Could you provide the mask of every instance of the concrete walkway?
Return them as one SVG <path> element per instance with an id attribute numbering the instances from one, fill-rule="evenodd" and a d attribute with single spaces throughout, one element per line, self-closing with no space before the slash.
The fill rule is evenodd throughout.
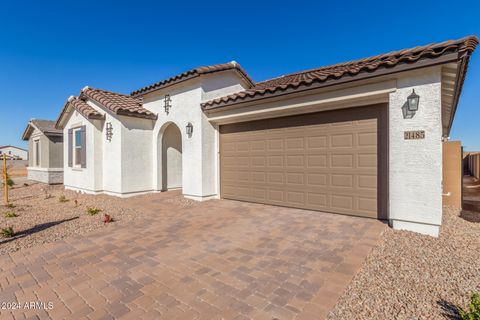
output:
<path id="1" fill-rule="evenodd" d="M 246 319 L 322 319 L 334 305 L 337 299 L 358 269 L 386 226 L 377 220 L 223 200 L 214 200 L 193 205 L 183 205 L 177 193 L 170 192 L 127 199 L 125 205 L 140 208 L 143 213 L 133 225 L 107 225 L 105 230 L 25 250 L 9 255 L 0 255 L 0 319 L 34 319 Z M 35 306 L 24 307 L 26 302 L 38 302 Z M 5 308 L 21 307 L 17 310 L 5 310 Z"/>

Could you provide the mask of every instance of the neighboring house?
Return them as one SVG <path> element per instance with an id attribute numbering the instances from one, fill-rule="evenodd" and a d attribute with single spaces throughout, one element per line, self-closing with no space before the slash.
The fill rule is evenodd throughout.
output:
<path id="1" fill-rule="evenodd" d="M 413 48 L 331 66 L 299 72 L 257 83 L 235 62 L 194 69 L 125 95 L 87 87 L 81 90 L 80 96 L 68 98 L 57 122 L 57 127 L 62 128 L 67 142 L 64 155 L 65 188 L 90 193 L 104 193 L 121 196 L 181 188 L 185 197 L 198 200 L 223 198 L 367 217 L 386 219 L 395 228 L 437 235 L 442 221 L 442 140 L 448 139 L 466 73 L 469 59 L 478 42 L 476 36 Z"/>
<path id="2" fill-rule="evenodd" d="M 28 179 L 50 184 L 58 184 L 63 183 L 63 131 L 55 128 L 55 121 L 33 119 L 29 121 L 21 139 L 28 141 L 30 153 L 28 168 Z"/>
<path id="3" fill-rule="evenodd" d="M 6 155 L 8 159 L 27 160 L 28 158 L 28 151 L 22 148 L 21 148 L 14 146 L 8 145 L 4 145 L 6 146 L 0 146 L 0 159 L 2 159 L 4 154 L 5 155 Z"/>

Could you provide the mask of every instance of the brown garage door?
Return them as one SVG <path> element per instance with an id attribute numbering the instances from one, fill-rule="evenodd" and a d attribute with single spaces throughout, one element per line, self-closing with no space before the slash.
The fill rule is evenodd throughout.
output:
<path id="1" fill-rule="evenodd" d="M 385 170 L 386 166 L 386 131 L 384 126 L 385 120 L 383 114 L 386 109 L 384 105 L 373 106 L 256 121 L 220 126 L 221 184 L 221 194 L 223 198 L 346 214 L 382 218 L 386 188 Z"/>

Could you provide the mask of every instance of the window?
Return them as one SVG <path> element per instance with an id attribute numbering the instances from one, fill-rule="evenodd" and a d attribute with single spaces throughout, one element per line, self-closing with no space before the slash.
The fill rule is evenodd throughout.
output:
<path id="1" fill-rule="evenodd" d="M 40 165 L 40 145 L 39 140 L 34 140 L 34 165 L 37 167 L 41 166 Z"/>
<path id="2" fill-rule="evenodd" d="M 78 166 L 77 167 L 81 166 L 82 145 L 82 136 L 81 129 L 79 128 L 74 130 L 74 151 L 73 149 L 74 166 Z"/>
<path id="3" fill-rule="evenodd" d="M 13 154 L 12 153 L 12 151 L 9 151 L 9 155 Z"/>

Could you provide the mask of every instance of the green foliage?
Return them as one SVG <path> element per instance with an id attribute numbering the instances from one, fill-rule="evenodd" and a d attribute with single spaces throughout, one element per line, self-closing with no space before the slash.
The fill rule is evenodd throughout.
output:
<path id="1" fill-rule="evenodd" d="M 12 227 L 8 227 L 6 228 L 2 228 L 1 231 L 2 236 L 8 238 L 13 237 L 15 235 L 14 231 Z"/>
<path id="2" fill-rule="evenodd" d="M 10 178 L 8 174 L 7 175 L 7 185 L 8 187 L 12 187 L 14 185 L 14 181 Z M 3 181 L 2 184 L 3 187 L 5 185 L 5 181 Z"/>
<path id="3" fill-rule="evenodd" d="M 88 208 L 87 209 L 87 214 L 91 215 L 92 216 L 97 214 L 103 210 L 94 207 L 90 207 Z"/>
<path id="4" fill-rule="evenodd" d="M 4 215 L 5 218 L 9 218 L 18 217 L 18 216 L 15 212 L 11 211 L 7 211 L 9 212 L 5 212 Z"/>
<path id="5" fill-rule="evenodd" d="M 480 294 L 476 293 L 473 293 L 471 297 L 471 301 L 469 305 L 469 310 L 464 310 L 460 308 L 459 309 L 459 314 L 462 320 L 480 320 Z"/>
<path id="6" fill-rule="evenodd" d="M 65 195 L 62 194 L 59 198 L 59 202 L 64 203 L 64 202 L 68 202 L 70 200 L 68 199 L 67 199 Z"/>
<path id="7" fill-rule="evenodd" d="M 8 208 L 14 208 L 14 205 L 11 203 L 9 203 L 5 206 Z"/>

